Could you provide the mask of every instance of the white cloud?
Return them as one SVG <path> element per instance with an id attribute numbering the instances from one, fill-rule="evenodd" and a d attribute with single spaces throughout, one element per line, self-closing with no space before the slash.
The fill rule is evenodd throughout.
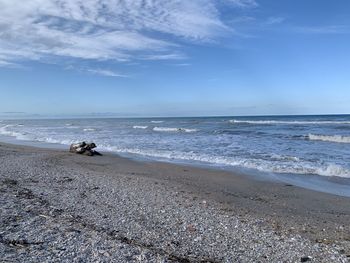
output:
<path id="1" fill-rule="evenodd" d="M 175 52 L 178 48 L 173 39 L 180 39 L 188 41 L 210 41 L 229 29 L 222 21 L 214 0 L 108 0 L 0 0 L 0 65 L 6 65 L 6 63 L 15 63 L 22 60 L 38 60 L 49 59 L 53 56 L 81 59 L 128 61 L 135 58 L 150 59 L 178 59 L 182 56 Z M 255 1 L 250 0 L 228 0 L 238 6 L 254 5 Z"/>
<path id="2" fill-rule="evenodd" d="M 258 5 L 258 3 L 254 0 L 225 0 L 228 2 L 239 7 L 244 8 L 248 8 L 257 7 Z"/>
<path id="3" fill-rule="evenodd" d="M 101 69 L 89 69 L 85 71 L 87 71 L 87 72 L 98 75 L 112 77 L 117 77 L 124 78 L 129 76 L 122 74 L 121 74 L 117 72 L 111 70 Z"/>
<path id="4" fill-rule="evenodd" d="M 175 60 L 184 59 L 188 58 L 183 54 L 179 53 L 171 53 L 169 54 L 160 54 L 146 55 L 142 57 L 142 59 L 149 60 Z"/>
<path id="5" fill-rule="evenodd" d="M 0 67 L 7 67 L 15 65 L 14 63 L 9 62 L 0 60 Z"/>

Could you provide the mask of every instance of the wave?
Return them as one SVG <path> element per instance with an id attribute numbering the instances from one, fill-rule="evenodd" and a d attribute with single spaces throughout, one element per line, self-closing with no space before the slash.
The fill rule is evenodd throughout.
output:
<path id="1" fill-rule="evenodd" d="M 153 120 L 155 121 L 151 121 L 151 123 L 163 123 L 165 121 L 157 121 Z"/>
<path id="2" fill-rule="evenodd" d="M 193 129 L 181 128 L 177 128 L 161 127 L 154 127 L 153 129 L 154 131 L 163 132 L 186 132 L 188 133 L 193 132 L 197 132 L 197 129 Z"/>
<path id="3" fill-rule="evenodd" d="M 48 143 L 53 144 L 70 145 L 77 142 L 76 140 L 66 140 L 68 139 L 62 140 L 56 139 L 49 137 L 43 137 L 41 138 L 35 138 L 34 141 Z"/>
<path id="4" fill-rule="evenodd" d="M 147 126 L 138 126 L 136 125 L 132 127 L 135 129 L 146 129 L 149 127 Z"/>
<path id="5" fill-rule="evenodd" d="M 350 124 L 350 121 L 285 121 L 267 120 L 229 120 L 229 123 L 236 124 L 248 124 L 267 125 L 279 124 L 294 125 L 319 125 L 346 124 Z"/>
<path id="6" fill-rule="evenodd" d="M 10 125 L 6 125 L 0 128 L 0 135 L 11 136 L 9 137 L 14 137 L 19 140 L 26 140 L 26 133 L 21 133 L 16 131 L 12 131 L 8 130 L 8 128 L 13 127 L 19 126 L 15 124 L 8 124 Z"/>
<path id="7" fill-rule="evenodd" d="M 73 123 L 66 123 L 65 126 L 65 128 L 70 129 L 76 129 L 83 128 Z"/>
<path id="8" fill-rule="evenodd" d="M 243 157 L 238 155 L 234 156 L 225 156 L 216 154 L 192 152 L 185 152 L 181 150 L 161 150 L 145 148 L 121 147 L 107 141 L 98 142 L 99 149 L 118 153 L 136 154 L 145 157 L 160 159 L 167 161 L 172 161 L 174 160 L 190 162 L 198 162 L 220 167 L 224 166 L 242 169 L 249 169 L 266 173 L 294 174 L 313 175 L 350 178 L 350 168 L 347 166 L 342 166 L 336 163 L 324 162 L 313 162 L 304 160 L 295 156 L 272 154 L 263 155 L 256 158 Z M 67 145 L 83 139 L 78 136 L 73 140 L 62 135 L 39 134 L 20 132 L 17 129 L 21 128 L 16 125 L 6 125 L 0 128 L 0 134 L 14 137 L 19 140 L 35 141 L 40 142 L 56 144 Z M 182 132 L 192 132 L 197 130 L 191 129 L 185 129 L 160 127 L 156 127 L 159 131 Z M 345 137 L 340 137 L 343 141 Z"/>
<path id="9" fill-rule="evenodd" d="M 144 157 L 157 158 L 164 160 L 192 161 L 214 165 L 236 167 L 247 169 L 257 170 L 261 172 L 269 173 L 290 174 L 313 175 L 336 177 L 350 178 L 350 170 L 335 164 L 313 165 L 309 163 L 302 162 L 296 157 L 283 157 L 283 159 L 290 159 L 288 163 L 283 161 L 279 162 L 275 160 L 265 161 L 261 160 L 247 159 L 234 158 L 219 156 L 212 156 L 204 154 L 197 154 L 192 152 L 164 151 L 160 151 L 149 149 L 127 148 L 120 148 L 116 146 L 105 145 L 101 145 L 103 150 L 117 153 L 132 154 L 140 155 Z"/>
<path id="10" fill-rule="evenodd" d="M 13 137 L 18 140 L 25 141 L 34 141 L 39 142 L 50 143 L 68 145 L 75 142 L 76 141 L 64 139 L 62 140 L 56 139 L 49 137 L 39 137 L 36 135 L 29 133 L 25 132 L 21 132 L 8 130 L 8 128 L 15 127 L 20 127 L 23 125 L 6 125 L 0 128 L 0 135 L 3 135 Z"/>
<path id="11" fill-rule="evenodd" d="M 85 128 L 82 130 L 86 132 L 91 131 L 96 131 L 96 129 L 94 128 Z"/>
<path id="12" fill-rule="evenodd" d="M 300 160 L 299 158 L 295 156 L 281 155 L 275 154 L 273 154 L 268 157 L 272 160 L 281 161 L 288 161 L 299 162 Z"/>
<path id="13" fill-rule="evenodd" d="M 311 140 L 322 141 L 330 142 L 343 143 L 350 143 L 350 136 L 332 135 L 319 135 L 309 134 L 307 137 L 307 139 Z"/>

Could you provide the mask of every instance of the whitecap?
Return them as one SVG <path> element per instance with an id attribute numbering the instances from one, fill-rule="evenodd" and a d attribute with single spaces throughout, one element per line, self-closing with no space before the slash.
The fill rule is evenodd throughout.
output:
<path id="1" fill-rule="evenodd" d="M 316 172 L 317 174 L 325 176 L 335 176 L 339 177 L 350 178 L 350 171 L 347 169 L 338 165 L 334 164 L 329 164 L 329 165 L 317 169 Z"/>
<path id="2" fill-rule="evenodd" d="M 163 123 L 165 121 L 158 121 L 155 120 L 151 121 L 151 123 Z"/>
<path id="3" fill-rule="evenodd" d="M 159 132 L 185 132 L 189 133 L 191 132 L 195 132 L 198 130 L 196 129 L 179 128 L 162 127 L 154 127 L 153 130 Z"/>
<path id="4" fill-rule="evenodd" d="M 350 136 L 334 135 L 320 135 L 310 134 L 306 137 L 310 140 L 323 141 L 328 142 L 345 143 L 350 143 Z"/>
<path id="5" fill-rule="evenodd" d="M 96 129 L 94 128 L 85 128 L 82 130 L 86 132 L 91 131 L 96 131 Z"/>
<path id="6" fill-rule="evenodd" d="M 220 165 L 256 170 L 261 172 L 285 174 L 316 175 L 324 176 L 350 178 L 350 170 L 344 167 L 331 163 L 320 165 L 297 161 L 297 159 L 291 158 L 294 162 L 288 162 L 269 161 L 246 159 L 235 157 L 213 156 L 205 154 L 199 154 L 192 152 L 186 152 L 161 150 L 163 151 L 148 149 L 126 148 L 108 145 L 100 145 L 103 150 L 119 153 L 135 154 L 147 157 L 159 158 L 167 160 L 192 161 L 222 166 Z"/>
<path id="7" fill-rule="evenodd" d="M 132 127 L 135 129 L 146 129 L 149 127 L 147 126 L 138 126 L 136 125 Z"/>
<path id="8" fill-rule="evenodd" d="M 284 155 L 272 154 L 271 157 L 272 160 L 283 161 L 289 161 L 298 162 L 301 160 L 298 157 L 294 156 Z"/>
<path id="9" fill-rule="evenodd" d="M 291 125 L 323 125 L 342 124 L 350 124 L 350 121 L 285 121 L 267 120 L 229 120 L 229 123 L 236 124 L 247 124 L 266 125 L 280 124 Z"/>
<path id="10" fill-rule="evenodd" d="M 8 124 L 10 125 L 6 125 L 0 128 L 0 134 L 3 135 L 7 136 L 14 137 L 19 140 L 29 140 L 27 133 L 23 132 L 23 133 L 17 131 L 9 130 L 8 128 L 14 127 L 18 126 L 15 124 Z"/>

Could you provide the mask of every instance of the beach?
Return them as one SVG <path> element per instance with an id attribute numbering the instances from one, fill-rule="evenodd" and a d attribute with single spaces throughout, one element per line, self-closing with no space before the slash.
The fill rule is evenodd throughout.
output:
<path id="1" fill-rule="evenodd" d="M 46 149 L 0 143 L 0 262 L 348 262 L 350 255 L 350 198 L 305 189 L 286 183 L 269 180 L 258 180 L 254 177 L 228 171 L 151 161 L 138 161 L 107 153 L 102 156 L 87 157 L 70 153 L 66 150 Z"/>
<path id="2" fill-rule="evenodd" d="M 185 263 L 279 263 L 300 262 L 329 263 L 350 261 L 350 102 L 349 74 L 350 62 L 350 1 L 192 0 L 33 0 L 0 0 L 0 263 L 112 263 L 116 262 Z"/>

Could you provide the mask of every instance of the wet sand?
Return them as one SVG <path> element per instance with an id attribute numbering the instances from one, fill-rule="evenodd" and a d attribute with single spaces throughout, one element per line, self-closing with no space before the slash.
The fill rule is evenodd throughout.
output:
<path id="1" fill-rule="evenodd" d="M 224 171 L 157 162 L 143 162 L 108 154 L 102 156 L 90 157 L 71 154 L 65 151 L 4 144 L 0 142 L 0 182 L 1 202 L 0 257 L 6 262 L 41 262 L 45 261 L 74 262 L 183 262 L 299 262 L 303 260 L 317 262 L 347 262 L 350 256 L 350 198 L 313 191 L 284 183 L 260 180 L 246 175 Z"/>

